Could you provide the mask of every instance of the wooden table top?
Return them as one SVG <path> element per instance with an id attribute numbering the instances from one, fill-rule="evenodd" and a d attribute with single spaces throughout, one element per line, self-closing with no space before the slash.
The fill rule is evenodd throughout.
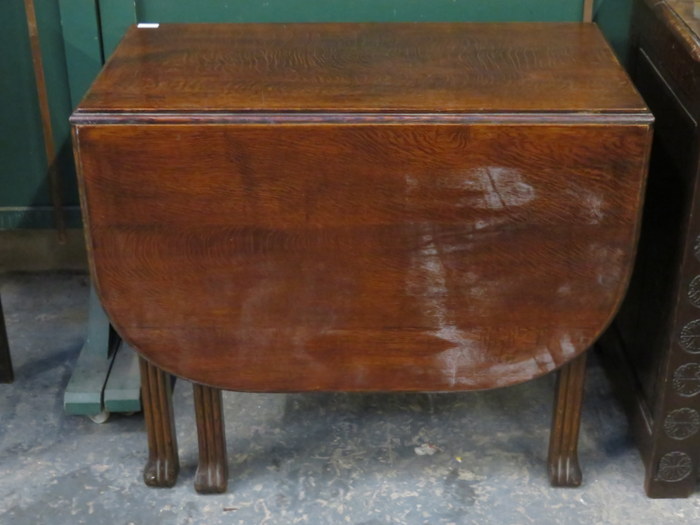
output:
<path id="1" fill-rule="evenodd" d="M 232 390 L 279 391 L 320 390 L 466 390 L 506 386 L 549 372 L 583 353 L 610 321 L 624 294 L 634 257 L 652 118 L 593 24 L 351 24 L 231 25 L 132 27 L 73 117 L 78 172 L 93 278 L 106 311 L 119 333 L 157 367 L 198 382 Z"/>
<path id="2" fill-rule="evenodd" d="M 342 24 L 162 24 L 157 28 L 131 28 L 79 107 L 75 119 L 83 114 L 111 112 L 409 112 L 508 113 L 531 112 L 645 112 L 645 107 L 595 25 L 574 23 L 517 23 L 495 24 L 471 23 L 350 23 Z"/>

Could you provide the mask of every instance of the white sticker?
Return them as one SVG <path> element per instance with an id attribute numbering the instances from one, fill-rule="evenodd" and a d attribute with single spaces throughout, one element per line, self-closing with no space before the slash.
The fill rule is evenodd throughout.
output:
<path id="1" fill-rule="evenodd" d="M 157 28 L 159 27 L 159 23 L 139 23 L 138 25 L 137 23 L 137 28 Z"/>

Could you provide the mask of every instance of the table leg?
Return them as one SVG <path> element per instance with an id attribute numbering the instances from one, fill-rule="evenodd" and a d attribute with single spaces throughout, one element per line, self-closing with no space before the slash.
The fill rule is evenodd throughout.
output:
<path id="1" fill-rule="evenodd" d="M 2 308 L 2 304 L 0 301 L 0 383 L 9 383 L 13 381 L 14 375 L 10 356 L 9 347 L 4 320 L 4 316 Z"/>
<path id="2" fill-rule="evenodd" d="M 171 376 L 165 372 L 141 358 L 140 363 L 144 419 L 145 417 L 149 454 L 148 461 L 144 471 L 144 481 L 147 485 L 155 487 L 170 487 L 175 484 L 179 470 L 179 462 L 172 404 L 172 389 Z"/>
<path id="3" fill-rule="evenodd" d="M 559 370 L 557 378 L 554 408 L 549 447 L 548 463 L 549 475 L 552 486 L 575 487 L 581 485 L 582 477 L 578 459 L 578 443 L 586 365 L 586 352 L 578 357 Z"/>
<path id="4" fill-rule="evenodd" d="M 195 490 L 200 493 L 221 493 L 227 491 L 228 469 L 224 423 L 222 409 L 222 395 L 221 390 L 201 385 L 194 384 L 194 398 L 197 427 L 199 452 L 199 461 L 195 479 Z"/>

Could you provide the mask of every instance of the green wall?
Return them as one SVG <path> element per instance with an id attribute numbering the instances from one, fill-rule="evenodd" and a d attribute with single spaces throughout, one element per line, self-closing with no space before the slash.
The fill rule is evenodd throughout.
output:
<path id="1" fill-rule="evenodd" d="M 46 161 L 24 8 L 22 0 L 3 0 L 0 4 L 0 91 L 0 228 L 20 226 L 29 227 L 50 225 L 51 218 L 49 193 L 46 182 Z M 67 76 L 63 48 L 63 40 L 57 3 L 46 0 L 38 0 L 36 5 L 47 83 L 51 86 L 50 99 L 54 137 L 59 151 L 59 162 L 61 166 L 64 199 L 75 203 L 76 190 L 68 139 L 69 128 L 66 117 L 70 110 L 70 101 L 67 86 Z"/>
<path id="2" fill-rule="evenodd" d="M 625 62 L 627 57 L 627 49 L 633 0 L 598 0 L 596 3 L 595 20 L 615 50 L 622 61 Z"/>
<path id="3" fill-rule="evenodd" d="M 139 18 L 161 22 L 184 21 L 212 22 L 224 19 L 237 22 L 260 21 L 274 22 L 279 21 L 428 21 L 472 20 L 479 21 L 523 20 L 573 20 L 580 17 L 582 1 L 574 0 L 395 0 L 243 0 L 227 2 L 212 0 L 182 0 L 175 2 L 168 0 L 143 0 L 136 3 Z"/>
<path id="4" fill-rule="evenodd" d="M 61 174 L 64 200 L 70 225 L 79 223 L 74 172 L 70 156 L 68 117 L 99 70 L 104 60 L 113 50 L 128 25 L 137 22 L 197 22 L 396 21 L 579 21 L 584 0 L 190 0 L 35 0 L 39 22 L 56 144 L 61 150 Z M 51 223 L 42 136 L 22 0 L 1 0 L 0 7 L 0 121 L 0 227 L 50 227 Z M 600 24 L 619 50 L 624 50 L 631 0 L 597 0 L 596 7 Z"/>

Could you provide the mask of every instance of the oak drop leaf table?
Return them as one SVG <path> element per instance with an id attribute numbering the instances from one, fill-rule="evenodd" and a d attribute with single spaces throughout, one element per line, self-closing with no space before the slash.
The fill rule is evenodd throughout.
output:
<path id="1" fill-rule="evenodd" d="M 586 351 L 609 322 L 623 296 L 634 256 L 650 138 L 651 116 L 595 26 L 583 24 L 430 24 L 258 24 L 166 25 L 131 28 L 71 118 L 92 275 L 105 309 L 118 333 L 142 355 L 143 398 L 150 450 L 144 480 L 154 486 L 174 484 L 178 463 L 170 397 L 170 373 L 193 381 L 200 453 L 195 485 L 201 493 L 226 489 L 227 470 L 220 390 L 281 392 L 318 391 L 458 391 L 505 387 L 560 368 L 548 462 L 554 485 L 578 485 L 581 479 L 576 453 Z"/>

